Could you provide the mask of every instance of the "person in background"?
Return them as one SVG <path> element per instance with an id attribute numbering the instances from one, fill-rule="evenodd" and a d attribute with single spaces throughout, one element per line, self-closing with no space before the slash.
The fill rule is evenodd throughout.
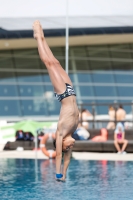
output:
<path id="1" fill-rule="evenodd" d="M 125 150 L 127 146 L 128 142 L 129 141 L 125 139 L 125 135 L 124 128 L 122 124 L 122 123 L 119 122 L 116 127 L 114 134 L 114 144 L 118 152 L 118 154 L 125 154 L 126 153 Z M 122 148 L 120 148 L 120 144 L 124 144 L 122 146 Z"/>
<path id="2" fill-rule="evenodd" d="M 17 132 L 16 130 L 16 141 L 23 141 L 24 139 L 24 132 L 22 130 L 18 130 Z"/>
<path id="3" fill-rule="evenodd" d="M 90 136 L 90 134 L 81 124 L 80 122 L 78 125 L 78 126 L 77 130 L 73 133 L 73 138 L 76 140 L 88 140 Z"/>
<path id="4" fill-rule="evenodd" d="M 87 131 L 89 127 L 89 122 L 87 120 L 89 119 L 87 118 L 93 115 L 86 109 L 82 109 L 79 115 L 79 121 L 81 122 L 82 120 L 82 127 L 84 127 Z"/>
<path id="5" fill-rule="evenodd" d="M 118 110 L 116 112 L 116 119 L 117 121 L 122 123 L 123 127 L 124 127 L 125 120 L 126 116 L 126 111 L 124 110 L 122 105 L 120 103 Z"/>
<path id="6" fill-rule="evenodd" d="M 115 110 L 113 106 L 111 105 L 110 104 L 108 113 L 109 115 L 109 121 L 110 119 L 109 123 L 108 123 L 106 128 L 109 129 L 115 129 L 115 122 L 112 121 L 115 121 Z"/>
<path id="7" fill-rule="evenodd" d="M 108 132 L 106 128 L 101 128 L 100 133 L 100 135 L 98 135 L 92 138 L 91 140 L 97 142 L 103 142 L 107 141 L 108 136 Z"/>
<path id="8" fill-rule="evenodd" d="M 34 137 L 32 133 L 30 132 L 25 132 L 24 135 L 24 140 L 27 141 L 33 141 L 34 139 Z"/>
<path id="9" fill-rule="evenodd" d="M 44 129 L 41 128 L 37 130 L 38 140 L 38 148 L 40 145 L 40 143 L 42 139 L 45 134 L 45 133 Z"/>

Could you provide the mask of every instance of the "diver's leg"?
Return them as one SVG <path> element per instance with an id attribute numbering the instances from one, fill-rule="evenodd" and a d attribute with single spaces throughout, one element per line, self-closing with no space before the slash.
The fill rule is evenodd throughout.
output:
<path id="1" fill-rule="evenodd" d="M 39 54 L 40 57 L 42 61 L 46 66 L 47 69 L 52 83 L 56 93 L 60 94 L 64 92 L 66 90 L 66 86 L 64 81 L 58 70 L 58 69 L 56 66 L 58 62 L 58 60 L 54 59 L 54 56 L 51 56 L 50 50 L 46 52 L 46 48 L 44 48 L 44 46 L 41 34 L 40 23 L 37 21 L 35 21 L 33 25 L 34 33 L 34 37 L 37 41 L 38 48 Z M 61 173 L 61 169 L 62 151 L 62 144 L 63 136 L 62 125 L 61 128 L 57 128 L 56 135 L 56 178 L 62 177 Z"/>
<path id="2" fill-rule="evenodd" d="M 44 35 L 43 30 L 40 24 L 42 35 L 43 45 L 46 52 L 49 57 L 54 61 L 56 66 L 58 69 L 58 70 L 64 81 L 64 82 L 69 84 L 72 85 L 72 83 L 69 77 L 65 71 L 62 67 L 59 62 L 54 56 L 47 43 L 46 39 Z"/>
<path id="3" fill-rule="evenodd" d="M 59 62 L 57 61 L 59 60 L 53 59 L 55 58 L 51 56 L 51 53 L 47 52 L 46 51 L 44 47 L 42 38 L 41 33 L 40 23 L 37 21 L 35 21 L 33 25 L 34 33 L 34 37 L 37 41 L 38 50 L 40 58 L 45 65 L 47 69 L 53 86 L 56 93 L 60 94 L 64 92 L 66 90 L 66 86 L 64 81 L 61 75 L 60 76 L 60 72 L 57 67 L 56 67 Z"/>

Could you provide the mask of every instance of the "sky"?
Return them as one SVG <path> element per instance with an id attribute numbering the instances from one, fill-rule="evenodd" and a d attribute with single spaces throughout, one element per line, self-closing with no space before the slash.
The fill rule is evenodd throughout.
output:
<path id="1" fill-rule="evenodd" d="M 49 16 L 47 17 L 54 16 L 65 16 L 66 14 L 66 2 L 68 2 L 69 14 L 71 16 L 129 16 L 133 15 L 133 0 L 0 0 L 0 18 L 21 17 L 25 18 L 28 17 L 44 17 Z"/>

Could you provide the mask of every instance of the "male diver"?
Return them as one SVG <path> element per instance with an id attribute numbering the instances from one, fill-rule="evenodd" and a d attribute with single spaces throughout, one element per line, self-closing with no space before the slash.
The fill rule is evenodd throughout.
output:
<path id="1" fill-rule="evenodd" d="M 40 58 L 45 65 L 48 71 L 54 90 L 56 98 L 61 102 L 61 106 L 59 120 L 57 126 L 56 135 L 56 139 L 55 143 L 56 147 L 56 179 L 64 181 L 66 177 L 66 173 L 68 166 L 70 162 L 71 152 L 74 145 L 75 141 L 72 137 L 72 135 L 76 129 L 78 124 L 79 118 L 79 111 L 76 102 L 76 95 L 72 85 L 72 83 L 69 77 L 58 61 L 54 56 L 49 47 L 44 36 L 44 34 L 41 25 L 39 21 L 35 21 L 33 25 L 34 37 L 36 39 Z M 62 152 L 64 152 L 64 161 L 62 173 L 61 170 L 62 156 Z"/>

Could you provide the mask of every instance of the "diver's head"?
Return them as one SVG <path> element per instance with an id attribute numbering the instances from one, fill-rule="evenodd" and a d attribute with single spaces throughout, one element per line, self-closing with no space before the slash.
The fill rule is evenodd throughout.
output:
<path id="1" fill-rule="evenodd" d="M 63 152 L 66 152 L 70 149 L 72 149 L 75 143 L 75 139 L 70 136 L 66 136 L 68 137 L 63 138 L 62 149 Z"/>
<path id="2" fill-rule="evenodd" d="M 62 147 L 62 152 L 66 152 L 73 148 L 73 147 L 75 143 L 75 139 L 74 139 L 70 136 L 65 136 L 67 137 L 63 138 Z M 54 139 L 53 144 L 56 149 L 56 140 L 55 141 Z"/>

